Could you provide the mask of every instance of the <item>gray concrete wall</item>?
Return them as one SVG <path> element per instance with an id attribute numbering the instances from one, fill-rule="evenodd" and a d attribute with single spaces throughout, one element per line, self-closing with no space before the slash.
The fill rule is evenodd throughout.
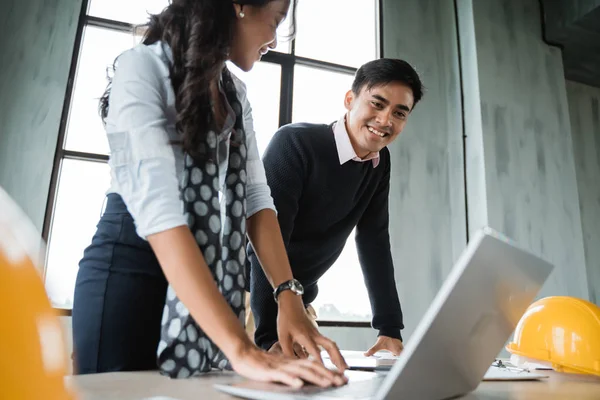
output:
<path id="1" fill-rule="evenodd" d="M 588 284 L 590 300 L 600 306 L 600 167 L 600 88 L 593 87 L 573 82 L 567 81 L 567 92 L 569 105 L 572 137 L 580 205 Z"/>
<path id="2" fill-rule="evenodd" d="M 34 0 L 30 1 L 4 0 L 0 3 L 0 25 L 3 33 L 0 37 L 0 142 L 0 184 L 23 209 L 41 232 L 42 228 L 61 116 L 78 21 L 82 0 Z"/>
<path id="3" fill-rule="evenodd" d="M 540 296 L 561 294 L 588 298 L 588 293 L 579 201 L 567 97 L 560 50 L 542 42 L 539 3 L 535 0 L 514 1 L 510 0 L 485 1 L 457 0 L 459 17 L 461 52 L 465 90 L 465 122 L 467 130 L 467 173 L 469 229 L 471 233 L 486 224 L 514 239 L 521 245 L 556 265 L 556 269 L 543 289 Z"/>
<path id="4" fill-rule="evenodd" d="M 0 37 L 0 131 L 0 184 L 23 209 L 41 233 L 59 128 L 78 21 L 82 0 L 33 0 L 29 1 L 3 0 L 0 4 L 0 25 L 3 33 Z M 61 317 L 61 323 L 65 332 L 67 351 L 70 356 L 72 348 L 71 317 Z"/>
<path id="5" fill-rule="evenodd" d="M 543 10 L 545 14 L 551 17 L 548 22 L 556 26 L 551 28 L 563 28 L 569 25 L 578 23 L 585 19 L 589 14 L 600 6 L 600 0 L 541 0 L 543 6 Z"/>
<path id="6" fill-rule="evenodd" d="M 392 158 L 392 172 L 390 196 L 390 231 L 397 285 L 404 312 L 405 324 L 404 338 L 408 338 L 425 312 L 454 263 L 466 245 L 466 226 L 463 163 L 461 95 L 457 38 L 453 1 L 417 0 L 404 1 L 388 0 L 383 2 L 383 56 L 405 59 L 417 69 L 427 90 L 422 102 L 418 104 L 409 118 L 406 129 L 390 147 Z"/>

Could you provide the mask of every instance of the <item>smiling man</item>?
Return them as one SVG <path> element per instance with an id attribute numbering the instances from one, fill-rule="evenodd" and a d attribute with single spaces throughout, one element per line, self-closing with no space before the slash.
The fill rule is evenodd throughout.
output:
<path id="1" fill-rule="evenodd" d="M 405 61 L 393 59 L 378 59 L 362 66 L 357 72 L 351 89 L 346 94 L 344 100 L 347 113 L 336 122 L 326 125 L 303 123 L 290 124 L 279 129 L 268 146 L 263 158 L 267 179 L 278 214 L 279 223 L 295 280 L 282 284 L 274 292 L 264 274 L 254 250 L 249 246 L 248 269 L 251 311 L 247 306 L 247 326 L 250 333 L 256 325 L 254 340 L 260 347 L 289 354 L 305 354 L 290 339 L 277 337 L 277 300 L 280 296 L 301 295 L 310 317 L 317 318 L 310 304 L 318 294 L 318 280 L 338 258 L 351 232 L 356 228 L 356 245 L 373 313 L 372 327 L 378 330 L 378 340 L 365 354 L 370 355 L 379 350 L 388 350 L 397 355 L 403 348 L 402 340 L 403 318 L 395 283 L 388 228 L 389 220 L 388 203 L 391 165 L 388 145 L 396 139 L 404 128 L 411 112 L 424 93 L 422 84 L 416 71 Z M 339 290 L 344 290 L 344 282 L 339 282 Z"/>

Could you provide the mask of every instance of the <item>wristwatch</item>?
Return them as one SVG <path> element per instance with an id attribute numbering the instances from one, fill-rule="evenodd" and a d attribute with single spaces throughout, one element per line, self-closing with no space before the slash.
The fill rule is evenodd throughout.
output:
<path id="1" fill-rule="evenodd" d="M 304 294 L 304 289 L 302 285 L 299 281 L 295 279 L 291 279 L 281 284 L 275 289 L 273 293 L 275 301 L 278 302 L 278 297 L 280 293 L 286 290 L 291 290 L 295 294 L 300 296 Z"/>

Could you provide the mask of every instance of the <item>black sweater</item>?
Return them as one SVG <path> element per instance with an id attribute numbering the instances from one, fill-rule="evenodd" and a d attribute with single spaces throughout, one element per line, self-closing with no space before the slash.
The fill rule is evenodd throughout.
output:
<path id="1" fill-rule="evenodd" d="M 387 147 L 380 151 L 380 163 L 375 169 L 372 162 L 358 162 L 350 161 L 340 165 L 332 125 L 299 123 L 287 125 L 279 129 L 268 146 L 263 158 L 267 179 L 278 214 L 278 219 L 294 277 L 302 283 L 305 289 L 303 300 L 308 305 L 316 298 L 318 292 L 317 281 L 338 258 L 352 230 L 356 227 L 356 244 L 359 258 L 370 300 L 373 315 L 372 326 L 382 335 L 401 339 L 400 331 L 403 327 L 403 318 L 395 283 L 388 228 L 388 205 L 390 170 L 390 155 Z M 276 320 L 278 309 L 272 294 L 272 289 L 251 246 L 248 246 L 251 305 L 257 327 L 255 337 L 258 346 L 267 349 L 277 340 Z"/>

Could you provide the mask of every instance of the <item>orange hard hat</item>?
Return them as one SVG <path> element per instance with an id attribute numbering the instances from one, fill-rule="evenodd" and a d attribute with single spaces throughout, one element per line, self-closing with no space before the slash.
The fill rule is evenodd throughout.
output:
<path id="1" fill-rule="evenodd" d="M 507 350 L 515 356 L 550 364 L 554 370 L 561 372 L 600 375 L 600 307 L 588 301 L 576 297 L 560 296 L 551 296 L 539 300 L 531 304 L 520 320 L 515 330 L 513 341 L 507 345 Z"/>
<path id="2" fill-rule="evenodd" d="M 2 381 L 0 388 L 0 398 L 27 400 L 34 399 L 57 400 L 74 399 L 73 394 L 66 388 L 64 379 L 67 372 L 67 358 L 63 332 L 58 318 L 53 310 L 47 297 L 39 271 L 42 265 L 44 246 L 37 231 L 22 211 L 0 187 L 0 374 Z"/>

